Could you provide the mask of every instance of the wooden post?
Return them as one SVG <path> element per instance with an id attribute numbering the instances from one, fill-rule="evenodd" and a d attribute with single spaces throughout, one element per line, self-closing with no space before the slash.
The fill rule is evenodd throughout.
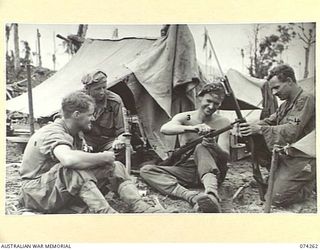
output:
<path id="1" fill-rule="evenodd" d="M 13 24 L 14 36 L 14 63 L 15 75 L 17 76 L 19 74 L 20 70 L 20 59 L 19 42 L 18 25 L 19 24 L 15 23 Z"/>
<path id="2" fill-rule="evenodd" d="M 131 135 L 129 127 L 129 121 L 128 112 L 126 108 L 124 106 L 122 109 L 124 123 L 124 127 L 125 133 L 124 131 L 123 135 L 125 139 L 125 162 L 126 168 L 129 174 L 130 174 L 131 170 L 131 142 L 130 144 L 131 139 Z"/>
<path id="3" fill-rule="evenodd" d="M 55 72 L 56 68 L 56 45 L 55 36 L 55 32 L 53 32 L 53 53 L 52 57 L 53 65 L 53 69 Z"/>
<path id="4" fill-rule="evenodd" d="M 42 67 L 41 50 L 40 47 L 40 39 L 41 35 L 39 31 L 39 29 L 37 29 L 37 41 L 38 53 L 39 67 Z"/>
<path id="5" fill-rule="evenodd" d="M 268 187 L 266 197 L 266 201 L 264 209 L 265 214 L 266 213 L 270 213 L 271 209 L 273 192 L 274 184 L 275 172 L 278 166 L 279 156 L 280 151 L 279 146 L 275 145 L 272 152 L 272 157 L 270 170 L 268 183 Z"/>
<path id="6" fill-rule="evenodd" d="M 25 59 L 26 58 L 27 76 L 28 95 L 29 116 L 30 129 L 30 133 L 31 135 L 34 134 L 35 131 L 34 126 L 34 119 L 33 106 L 32 87 L 31 73 L 30 60 L 30 48 L 28 44 L 28 42 L 25 42 L 26 55 Z"/>

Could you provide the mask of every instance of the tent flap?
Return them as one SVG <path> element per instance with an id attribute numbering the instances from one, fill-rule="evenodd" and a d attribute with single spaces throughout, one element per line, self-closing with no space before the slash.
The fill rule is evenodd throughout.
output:
<path id="1" fill-rule="evenodd" d="M 172 97 L 173 89 L 181 85 L 188 83 L 193 83 L 195 79 L 199 79 L 199 73 L 193 37 L 187 25 L 170 25 L 167 36 L 161 38 L 154 43 L 152 47 L 151 47 L 134 60 L 126 65 L 134 74 L 138 80 L 169 116 L 171 116 L 172 104 Z"/>

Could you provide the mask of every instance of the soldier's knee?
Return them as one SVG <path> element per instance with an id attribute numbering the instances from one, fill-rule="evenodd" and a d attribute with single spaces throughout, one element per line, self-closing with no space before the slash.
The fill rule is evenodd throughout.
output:
<path id="1" fill-rule="evenodd" d="M 115 161 L 114 164 L 114 176 L 117 177 L 124 179 L 124 180 L 129 179 L 130 179 L 130 177 L 127 170 L 126 171 L 125 165 L 118 161 Z"/>
<path id="2" fill-rule="evenodd" d="M 89 171 L 85 170 L 79 170 L 68 168 L 61 168 L 62 172 L 60 171 L 56 181 L 57 184 L 62 183 L 63 185 L 70 194 L 75 195 L 79 192 L 83 185 L 89 181 L 97 182 L 96 181 L 96 179 Z"/>
<path id="3" fill-rule="evenodd" d="M 293 192 L 285 191 L 286 190 L 279 192 L 275 192 L 272 197 L 272 204 L 279 207 L 286 207 L 300 200 L 300 196 L 301 196 L 299 192 Z"/>
<path id="4" fill-rule="evenodd" d="M 198 152 L 200 150 L 206 149 L 200 142 L 195 148 L 195 152 Z"/>
<path id="5" fill-rule="evenodd" d="M 273 192 L 271 197 L 272 205 L 279 206 L 284 206 L 289 196 L 288 187 L 288 185 L 283 184 L 285 183 L 279 183 L 277 181 L 274 185 Z"/>
<path id="6" fill-rule="evenodd" d="M 78 183 L 83 183 L 87 181 L 92 179 L 92 175 L 87 171 L 85 170 L 81 170 L 69 168 L 64 168 L 63 174 L 66 178 L 64 179 L 68 180 L 75 181 Z"/>
<path id="7" fill-rule="evenodd" d="M 271 201 L 272 199 L 272 205 L 277 206 L 283 206 L 284 202 L 285 204 L 285 200 L 284 198 L 281 194 L 277 193 L 277 194 L 272 195 Z"/>
<path id="8" fill-rule="evenodd" d="M 145 180 L 149 178 L 152 173 L 154 172 L 155 166 L 153 165 L 147 165 L 143 166 L 140 170 L 140 175 L 144 180 L 145 178 Z"/>
<path id="9" fill-rule="evenodd" d="M 279 207 L 286 207 L 292 204 L 292 202 L 288 201 L 287 197 L 274 197 L 272 200 L 272 205 Z"/>

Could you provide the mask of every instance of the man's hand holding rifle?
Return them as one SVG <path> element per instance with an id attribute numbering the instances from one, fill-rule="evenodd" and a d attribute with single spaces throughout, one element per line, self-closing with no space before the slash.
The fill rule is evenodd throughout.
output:
<path id="1" fill-rule="evenodd" d="M 229 157 L 225 151 L 220 149 L 216 139 L 220 134 L 224 133 L 229 130 L 232 129 L 235 124 L 239 124 L 240 120 L 236 120 L 235 122 L 231 123 L 225 127 L 221 129 L 217 130 L 212 129 L 211 127 L 206 124 L 200 124 L 192 126 L 191 126 L 184 131 L 190 133 L 190 132 L 199 133 L 197 134 L 201 136 L 200 137 L 189 142 L 176 150 L 172 153 L 170 157 L 160 163 L 160 165 L 177 165 L 178 162 L 182 164 L 181 158 L 184 154 L 190 151 L 195 149 L 196 146 L 200 143 L 206 147 L 210 147 L 216 149 L 227 158 Z"/>
<path id="2" fill-rule="evenodd" d="M 227 162 L 229 158 L 229 131 L 233 126 L 228 119 L 216 113 L 222 102 L 225 96 L 225 90 L 220 80 L 213 83 L 206 84 L 198 94 L 200 103 L 198 109 L 177 114 L 168 122 L 162 126 L 160 131 L 166 135 L 180 135 L 179 139 L 182 147 L 173 152 L 171 156 L 157 165 L 147 165 L 140 169 L 140 174 L 144 180 L 154 188 L 165 194 L 181 198 L 191 203 L 197 212 L 214 213 L 221 212 L 218 190 L 218 184 L 223 181 L 227 172 Z M 204 187 L 203 192 L 189 190 L 188 187 L 200 184 L 200 181 Z"/>
<path id="3" fill-rule="evenodd" d="M 257 159 L 255 152 L 256 153 L 255 145 L 253 140 L 251 136 L 247 137 L 246 144 L 248 148 L 251 153 L 252 162 L 253 174 L 254 179 L 257 181 L 259 190 L 260 199 L 263 201 L 266 188 L 264 181 L 261 174 L 259 165 Z M 236 114 L 238 119 L 245 123 L 246 122 L 243 116 L 242 115 L 240 107 L 237 99 L 230 85 L 229 81 L 227 77 L 224 73 L 221 66 L 216 53 L 212 42 L 210 38 L 210 36 L 208 36 L 209 45 L 210 45 L 213 52 L 213 55 L 217 63 L 220 73 L 223 78 L 224 87 L 226 91 L 226 95 L 230 98 L 233 103 Z M 248 136 L 250 132 L 251 131 L 247 131 Z"/>

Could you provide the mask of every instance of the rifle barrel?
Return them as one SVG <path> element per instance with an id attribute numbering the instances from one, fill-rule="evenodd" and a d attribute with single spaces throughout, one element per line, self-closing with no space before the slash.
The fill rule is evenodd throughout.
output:
<path id="1" fill-rule="evenodd" d="M 67 42 L 71 42 L 69 39 L 59 34 L 57 34 L 56 37 L 61 39 Z"/>

